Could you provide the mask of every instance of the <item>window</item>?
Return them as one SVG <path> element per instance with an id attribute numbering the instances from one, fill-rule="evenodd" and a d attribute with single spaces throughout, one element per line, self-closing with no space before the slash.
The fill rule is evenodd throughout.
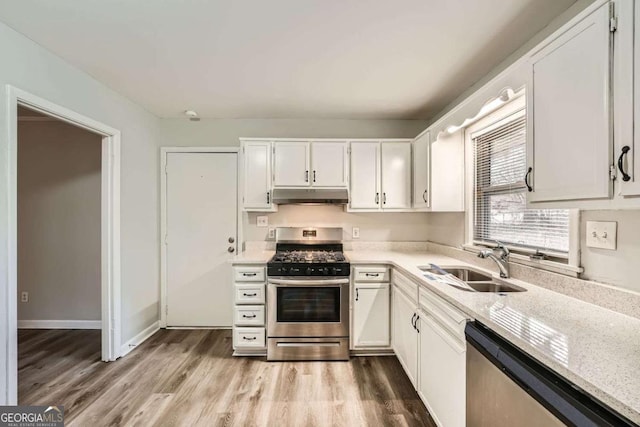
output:
<path id="1" fill-rule="evenodd" d="M 526 194 L 527 190 L 524 180 L 526 169 L 526 119 L 524 110 L 520 110 L 498 121 L 471 132 L 471 139 L 474 148 L 475 180 L 473 229 L 473 239 L 476 244 L 495 244 L 494 239 L 513 247 L 531 250 L 540 250 L 556 257 L 567 258 L 569 250 L 569 210 L 557 209 L 526 209 Z"/>

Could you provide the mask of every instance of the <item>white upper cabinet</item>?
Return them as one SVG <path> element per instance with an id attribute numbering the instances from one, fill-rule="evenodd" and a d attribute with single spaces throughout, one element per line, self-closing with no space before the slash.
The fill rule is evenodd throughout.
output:
<path id="1" fill-rule="evenodd" d="M 274 178 L 273 183 L 274 187 L 305 187 L 309 186 L 311 182 L 310 169 L 310 143 L 302 141 L 274 141 Z"/>
<path id="2" fill-rule="evenodd" d="M 407 140 L 383 141 L 351 141 L 350 170 L 350 199 L 349 210 L 383 211 L 388 210 L 410 210 L 411 206 L 411 141 Z"/>
<path id="3" fill-rule="evenodd" d="M 347 187 L 347 172 L 348 168 L 347 155 L 347 142 L 312 142 L 311 147 L 311 185 L 317 187 Z"/>
<path id="4" fill-rule="evenodd" d="M 299 187 L 316 187 L 343 188 L 347 187 L 348 166 L 347 141 L 283 141 L 274 140 L 274 187 L 284 188 Z"/>
<path id="5" fill-rule="evenodd" d="M 616 134 L 616 143 L 615 156 L 617 171 L 617 180 L 620 189 L 619 194 L 626 196 L 640 196 L 640 5 L 631 5 L 629 9 L 633 9 L 634 19 L 620 19 L 619 25 L 621 30 L 627 29 L 623 25 L 633 29 L 635 21 L 635 33 L 630 37 L 618 41 L 628 43 L 622 47 L 619 43 L 616 47 L 617 51 L 624 52 L 633 51 L 633 63 L 626 69 L 633 70 L 632 78 L 624 79 L 625 75 L 616 74 L 615 78 L 622 78 L 621 86 L 625 85 L 615 95 L 619 97 L 624 97 L 624 101 L 628 101 L 632 106 L 633 114 L 624 130 L 633 129 L 633 136 L 625 139 L 624 135 Z M 619 70 L 621 65 L 618 61 L 615 65 Z M 616 110 L 621 107 L 620 103 L 616 105 Z M 621 59 L 628 58 L 628 55 Z M 633 14 L 629 10 L 629 15 Z"/>
<path id="6" fill-rule="evenodd" d="M 412 144 L 413 148 L 413 207 L 416 209 L 427 209 L 430 205 L 430 187 L 429 183 L 430 177 L 430 139 L 429 132 L 426 132 L 414 140 Z"/>
<path id="7" fill-rule="evenodd" d="M 438 212 L 460 212 L 464 211 L 464 162 L 465 158 L 464 149 L 464 135 L 462 129 L 452 134 L 441 133 L 436 140 L 430 145 L 431 199 L 430 197 L 431 211 Z"/>
<path id="8" fill-rule="evenodd" d="M 382 164 L 381 171 L 382 209 L 411 209 L 411 143 L 406 141 L 398 142 L 381 142 L 381 160 Z"/>
<path id="9" fill-rule="evenodd" d="M 371 209 L 376 210 L 380 208 L 380 144 L 377 142 L 352 142 L 350 146 L 351 151 L 350 162 L 350 209 Z"/>
<path id="10" fill-rule="evenodd" d="M 610 176 L 612 142 L 611 138 L 610 83 L 611 58 L 610 5 L 606 4 L 557 37 L 531 57 L 529 92 L 527 98 L 528 128 L 527 161 L 531 171 L 527 177 L 527 184 L 532 188 L 528 194 L 528 202 L 538 202 L 610 198 L 612 191 Z"/>
<path id="11" fill-rule="evenodd" d="M 274 205 L 271 202 L 271 141 L 247 141 L 242 143 L 243 165 L 243 186 L 244 190 L 243 199 L 243 206 L 245 211 L 269 211 L 274 209 Z"/>

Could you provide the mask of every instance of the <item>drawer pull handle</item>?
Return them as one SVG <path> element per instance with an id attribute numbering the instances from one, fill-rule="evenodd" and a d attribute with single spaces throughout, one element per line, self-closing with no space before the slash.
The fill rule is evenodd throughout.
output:
<path id="1" fill-rule="evenodd" d="M 249 337 L 243 336 L 243 340 L 248 341 L 252 341 L 256 340 L 256 337 Z"/>
<path id="2" fill-rule="evenodd" d="M 243 293 L 243 296 L 246 297 L 253 297 L 257 296 L 257 293 L 253 293 L 249 294 L 247 293 Z"/>
<path id="3" fill-rule="evenodd" d="M 379 274 L 381 273 L 365 273 L 366 277 L 379 277 Z"/>
<path id="4" fill-rule="evenodd" d="M 257 273 L 243 273 L 242 272 L 243 276 L 248 277 L 253 277 L 257 275 Z"/>
<path id="5" fill-rule="evenodd" d="M 242 317 L 246 319 L 252 319 L 258 317 L 254 314 L 250 315 L 247 315 L 243 314 Z"/>

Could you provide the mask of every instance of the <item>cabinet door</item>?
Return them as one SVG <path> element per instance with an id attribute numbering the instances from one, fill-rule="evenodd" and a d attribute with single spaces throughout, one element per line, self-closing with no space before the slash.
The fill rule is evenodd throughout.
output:
<path id="1" fill-rule="evenodd" d="M 415 310 L 416 304 L 394 285 L 393 290 L 393 348 L 400 362 L 413 385 L 416 386 L 418 339 L 416 330 L 413 326 L 413 321 L 417 315 Z"/>
<path id="2" fill-rule="evenodd" d="M 464 138 L 463 131 L 460 130 L 452 134 L 440 134 L 437 139 L 431 144 L 430 151 L 431 161 L 430 165 L 431 177 L 431 211 L 450 212 L 464 212 Z"/>
<path id="3" fill-rule="evenodd" d="M 390 344 L 390 320 L 389 316 L 390 312 L 390 292 L 388 283 L 359 283 L 355 282 L 353 293 L 353 328 L 352 335 L 355 348 L 370 347 L 388 347 Z"/>
<path id="4" fill-rule="evenodd" d="M 383 142 L 381 145 L 381 169 L 382 209 L 409 209 L 411 206 L 411 142 Z"/>
<path id="5" fill-rule="evenodd" d="M 609 100 L 610 96 L 610 9 L 607 3 L 531 57 L 530 94 L 528 98 L 528 166 L 533 169 L 528 178 L 533 191 L 528 193 L 528 202 L 610 198 L 612 183 L 608 175 L 611 163 L 611 124 Z"/>
<path id="6" fill-rule="evenodd" d="M 638 28 L 640 25 L 640 5 L 635 4 L 634 7 L 634 21 L 636 28 L 633 43 L 633 83 L 629 84 L 625 79 L 626 86 L 622 96 L 628 96 L 633 103 L 633 121 L 630 125 L 633 129 L 633 137 L 631 141 L 627 139 L 618 138 L 619 142 L 616 148 L 615 159 L 622 169 L 617 172 L 617 181 L 620 185 L 620 194 L 627 196 L 640 196 L 640 125 L 636 125 L 640 122 L 640 31 Z M 628 88 L 632 85 L 634 94 L 630 97 Z M 617 48 L 624 49 L 619 43 Z M 627 176 L 623 176 L 623 171 Z M 635 127 L 632 123 L 636 123 Z"/>
<path id="7" fill-rule="evenodd" d="M 243 179 L 244 194 L 243 195 L 243 205 L 245 210 L 272 210 L 271 197 L 271 143 L 267 141 L 253 142 L 244 142 L 243 149 L 243 154 L 244 158 L 243 167 L 244 174 Z"/>
<path id="8" fill-rule="evenodd" d="M 433 318 L 420 311 L 419 330 L 420 355 L 418 392 L 437 424 L 441 426 L 464 427 L 466 420 L 466 347 L 464 342 L 457 339 Z"/>
<path id="9" fill-rule="evenodd" d="M 311 162 L 312 166 L 311 177 L 312 185 L 318 187 L 347 187 L 347 146 L 346 142 L 315 142 L 311 144 Z"/>
<path id="10" fill-rule="evenodd" d="M 413 208 L 428 208 L 430 199 L 429 174 L 430 164 L 429 160 L 430 144 L 430 136 L 429 131 L 425 133 L 412 142 L 413 152 L 412 156 L 413 162 Z"/>
<path id="11" fill-rule="evenodd" d="M 350 166 L 350 209 L 379 209 L 380 205 L 380 191 L 379 186 L 380 172 L 379 167 L 380 163 L 379 159 L 380 145 L 378 142 L 352 142 L 350 146 L 351 147 Z"/>
<path id="12" fill-rule="evenodd" d="M 309 150 L 309 142 L 302 142 L 278 141 L 274 143 L 274 187 L 305 187 L 310 185 Z"/>

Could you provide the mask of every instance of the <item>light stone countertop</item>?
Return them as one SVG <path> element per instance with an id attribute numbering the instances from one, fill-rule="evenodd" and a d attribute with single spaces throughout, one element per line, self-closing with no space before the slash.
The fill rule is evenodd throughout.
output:
<path id="1" fill-rule="evenodd" d="M 640 320 L 528 283 L 513 279 L 508 280 L 528 290 L 502 296 L 497 294 L 468 292 L 425 278 L 419 268 L 434 263 L 442 267 L 470 265 L 459 260 L 438 254 L 422 252 L 374 251 L 346 251 L 346 255 L 352 264 L 389 264 L 427 289 L 435 293 L 471 317 L 484 324 L 515 345 L 607 405 L 636 423 L 640 423 Z M 254 251 L 243 253 L 232 261 L 238 264 L 263 264 L 273 255 L 274 251 Z"/>

